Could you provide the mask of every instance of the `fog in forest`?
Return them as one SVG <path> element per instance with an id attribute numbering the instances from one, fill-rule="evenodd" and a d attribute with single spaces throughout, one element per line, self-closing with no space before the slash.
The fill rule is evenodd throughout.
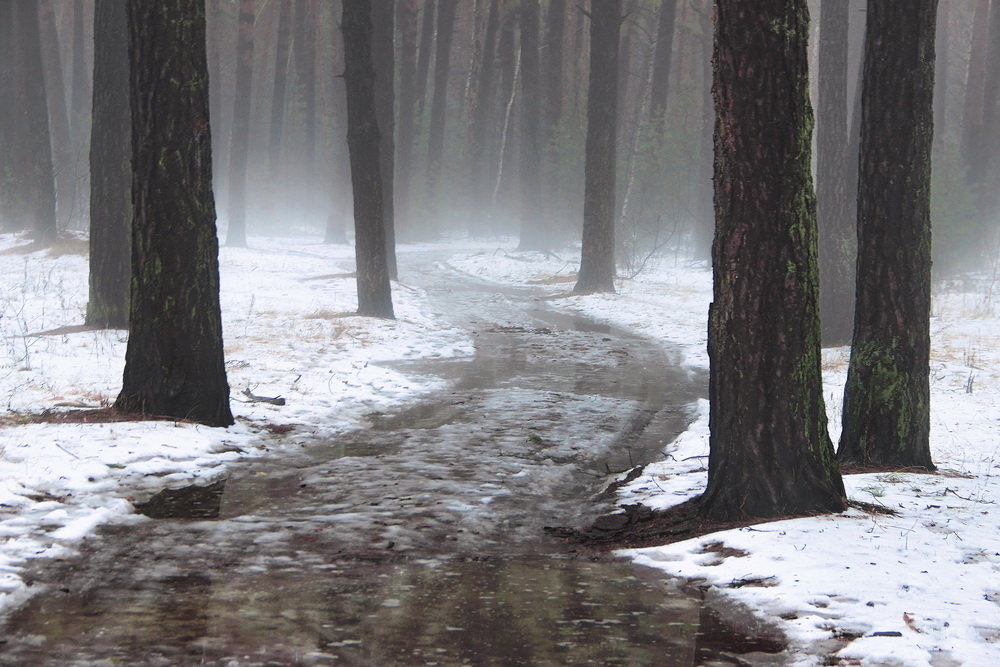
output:
<path id="1" fill-rule="evenodd" d="M 398 242 L 427 241 L 446 236 L 519 237 L 523 249 L 552 250 L 579 243 L 583 213 L 590 21 L 577 4 L 563 0 L 409 0 L 395 3 L 392 59 L 385 48 L 375 53 L 376 67 L 394 70 L 394 223 Z M 236 210 L 245 205 L 248 236 L 293 232 L 343 244 L 354 235 L 348 159 L 340 1 L 208 0 L 207 9 L 214 186 L 222 242 Z M 626 0 L 619 45 L 615 216 L 618 275 L 633 275 L 650 256 L 672 251 L 693 260 L 708 260 L 713 228 L 712 185 L 711 9 L 709 0 Z M 998 19 L 989 17 L 987 0 L 943 0 L 939 7 L 932 202 L 935 269 L 939 276 L 997 265 L 998 163 L 1000 64 Z M 23 164 L 38 157 L 22 125 L 32 119 L 11 111 L 18 103 L 47 104 L 58 229 L 85 230 L 88 225 L 88 161 L 94 45 L 94 1 L 38 1 L 40 53 L 46 96 L 31 102 L 29 91 L 7 97 L 5 170 L 3 224 L 6 230 L 35 227 L 37 206 L 21 202 L 45 169 Z M 847 32 L 833 37 L 846 45 L 846 89 L 840 109 L 829 112 L 819 101 L 822 76 L 820 2 L 812 4 L 811 77 L 818 138 L 825 123 L 846 123 L 848 164 L 857 164 L 858 100 L 865 2 L 851 0 Z M 4 47 L 21 59 L 5 57 L 4 80 L 27 83 L 36 71 L 23 54 L 32 50 L 7 40 Z M 816 150 L 822 252 L 829 239 L 823 234 L 823 147 Z M 11 9 L 4 28 L 24 43 L 31 39 L 16 23 L 25 19 Z M 240 13 L 253 11 L 250 40 L 240 42 Z M 245 201 L 232 187 L 245 168 Z M 250 50 L 249 68 L 241 80 L 238 64 Z M 849 212 L 855 189 L 849 186 L 844 195 Z"/>

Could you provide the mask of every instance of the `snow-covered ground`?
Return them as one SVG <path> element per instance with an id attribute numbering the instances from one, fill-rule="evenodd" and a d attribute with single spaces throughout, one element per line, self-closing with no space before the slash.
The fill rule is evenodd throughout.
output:
<path id="1" fill-rule="evenodd" d="M 805 665 L 836 651 L 843 664 L 901 665 L 1000 665 L 1000 396 L 1000 311 L 993 278 L 986 278 L 938 286 L 934 299 L 932 326 L 932 447 L 938 475 L 902 473 L 852 475 L 844 478 L 849 497 L 897 510 L 898 516 L 872 515 L 852 510 L 841 515 L 783 521 L 719 533 L 666 546 L 626 551 L 635 561 L 683 577 L 698 578 L 776 622 L 786 631 Z M 619 283 L 619 294 L 555 298 L 551 304 L 583 313 L 681 347 L 688 364 L 707 368 L 706 319 L 711 293 L 711 272 L 706 266 L 667 258 L 636 278 Z M 661 509 L 699 494 L 705 488 L 708 447 L 708 403 L 700 401 L 697 418 L 677 440 L 667 460 L 647 467 L 644 475 L 621 490 L 622 503 L 641 502 Z M 474 275 L 505 283 L 548 285 L 553 296 L 572 290 L 577 257 L 521 253 L 502 248 L 451 259 L 451 265 Z M 834 443 L 838 435 L 849 348 L 824 350 L 824 388 Z"/>
<path id="2" fill-rule="evenodd" d="M 59 252 L 11 252 L 24 238 L 0 235 L 0 379 L 8 404 L 0 425 L 0 612 L 31 594 L 19 570 L 26 558 L 71 555 L 81 538 L 101 523 L 133 510 L 128 498 L 147 495 L 165 485 L 217 477 L 228 460 L 294 444 L 296 433 L 329 433 L 359 425 L 364 417 L 439 388 L 431 377 L 411 378 L 375 365 L 379 360 L 471 354 L 471 341 L 426 307 L 426 294 L 402 284 L 393 291 L 398 321 L 385 322 L 349 316 L 356 307 L 352 249 L 285 239 L 253 239 L 251 250 L 222 249 L 222 293 L 227 362 L 237 424 L 226 430 L 172 422 L 91 424 L 25 423 L 18 415 L 112 402 L 120 385 L 126 335 L 121 331 L 36 334 L 82 323 L 87 293 L 85 243 L 65 242 Z M 637 561 L 681 576 L 699 578 L 782 625 L 807 663 L 837 649 L 845 664 L 1000 665 L 1000 446 L 996 437 L 1000 410 L 1000 311 L 985 280 L 938 290 L 934 304 L 932 369 L 934 458 L 942 471 L 937 476 L 900 473 L 850 476 L 846 480 L 850 497 L 899 510 L 899 516 L 873 516 L 853 510 L 842 515 L 771 523 L 629 553 Z M 687 365 L 706 368 L 705 320 L 712 287 L 709 269 L 680 260 L 664 260 L 621 286 L 619 294 L 563 297 L 571 288 L 578 257 L 513 252 L 508 246 L 473 252 L 468 245 L 454 245 L 451 267 L 481 278 L 508 284 L 532 284 L 554 296 L 551 306 L 582 312 L 681 348 Z M 696 420 L 678 439 L 668 460 L 651 466 L 622 492 L 622 500 L 664 507 L 698 494 L 704 486 L 708 404 L 701 402 Z M 847 349 L 824 352 L 825 388 L 833 435 L 837 435 Z M 246 387 L 258 395 L 286 397 L 286 406 L 239 402 Z"/>
<path id="3" fill-rule="evenodd" d="M 253 239 L 251 250 L 221 249 L 222 298 L 226 361 L 236 425 L 225 430 L 172 422 L 128 422 L 101 424 L 25 423 L 24 414 L 110 404 L 120 390 L 126 339 L 125 331 L 88 331 L 45 335 L 41 333 L 82 324 L 87 300 L 86 241 L 61 241 L 55 251 L 25 253 L 15 248 L 28 242 L 15 234 L 0 238 L 0 341 L 5 347 L 0 362 L 0 385 L 8 413 L 0 418 L 0 612 L 23 601 L 32 592 L 19 573 L 26 558 L 70 555 L 84 536 L 115 516 L 133 512 L 129 498 L 146 496 L 166 486 L 219 476 L 226 461 L 294 445 L 296 433 L 325 434 L 358 426 L 367 413 L 380 412 L 440 387 L 432 377 L 407 377 L 375 364 L 380 360 L 457 356 L 473 352 L 466 334 L 425 313 L 425 294 L 411 286 L 399 286 L 394 295 L 396 322 L 351 316 L 357 308 L 352 248 L 281 239 Z M 247 387 L 256 395 L 286 398 L 286 406 L 244 402 Z"/>

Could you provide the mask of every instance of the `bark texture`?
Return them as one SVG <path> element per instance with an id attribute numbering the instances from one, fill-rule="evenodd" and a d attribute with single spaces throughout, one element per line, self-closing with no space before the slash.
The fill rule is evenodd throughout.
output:
<path id="1" fill-rule="evenodd" d="M 372 61 L 372 0 L 352 0 L 343 3 L 342 29 L 344 38 L 345 72 L 344 77 L 347 95 L 348 129 L 348 142 L 354 199 L 358 301 L 358 315 L 390 318 L 394 317 L 386 255 L 386 241 L 383 223 L 383 197 L 380 152 L 380 134 L 376 118 L 375 85 L 375 72 Z"/>
<path id="2" fill-rule="evenodd" d="M 204 0 L 128 0 L 133 166 L 132 188 L 133 226 L 130 327 L 122 389 L 114 407 L 120 411 L 183 418 L 214 426 L 233 424 L 224 360 L 219 295 L 218 248 L 212 187 L 211 133 L 209 119 Z"/>
<path id="3" fill-rule="evenodd" d="M 131 278 L 131 121 L 129 91 L 128 25 L 125 0 L 97 0 L 95 7 L 95 37 L 94 88 L 90 150 L 90 253 L 89 296 L 85 321 L 87 325 L 105 328 L 128 329 L 129 309 L 129 286 Z"/>
<path id="4" fill-rule="evenodd" d="M 590 4 L 591 38 L 590 66 L 587 113 L 587 133 L 585 149 L 585 191 L 581 262 L 578 278 L 574 291 L 579 293 L 598 292 L 614 292 L 615 258 L 614 222 L 615 216 L 617 106 L 618 96 L 618 63 L 621 19 L 621 0 L 592 0 Z"/>
<path id="5" fill-rule="evenodd" d="M 937 0 L 869 0 L 862 101 L 861 146 L 858 210 L 858 275 L 854 334 L 844 402 L 843 429 L 838 456 L 842 462 L 933 469 L 929 446 L 929 327 L 931 262 L 930 183 L 933 130 L 934 40 Z"/>
<path id="6" fill-rule="evenodd" d="M 810 162 L 813 119 L 808 97 L 807 48 L 809 21 L 806 0 L 717 0 L 714 51 L 716 233 L 713 245 L 714 289 L 709 321 L 711 428 L 708 485 L 700 503 L 707 518 L 720 521 L 843 510 L 844 490 L 828 432 L 820 374 L 816 213 Z"/>

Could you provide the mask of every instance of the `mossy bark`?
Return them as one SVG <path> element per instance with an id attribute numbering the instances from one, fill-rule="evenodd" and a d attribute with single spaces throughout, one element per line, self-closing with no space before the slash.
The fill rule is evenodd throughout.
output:
<path id="1" fill-rule="evenodd" d="M 585 159 L 585 185 L 581 261 L 578 279 L 573 292 L 614 292 L 615 258 L 614 221 L 615 217 L 617 108 L 618 104 L 618 66 L 620 27 L 622 17 L 620 0 L 592 0 L 590 4 L 590 25 L 591 45 Z"/>
<path id="2" fill-rule="evenodd" d="M 869 3 L 862 99 L 861 149 L 858 210 L 858 277 L 853 342 L 844 402 L 843 429 L 838 456 L 842 462 L 933 469 L 929 445 L 929 326 L 931 265 L 930 184 L 933 131 L 934 41 L 937 0 L 880 0 Z"/>
<path id="3" fill-rule="evenodd" d="M 812 114 L 808 99 L 807 44 L 809 21 L 805 0 L 717 0 L 714 60 L 716 233 L 713 246 L 714 289 L 709 326 L 711 425 L 708 487 L 700 502 L 706 517 L 720 521 L 843 510 L 845 494 L 829 436 L 821 383 L 818 302 L 816 208 L 810 171 Z"/>
<path id="4" fill-rule="evenodd" d="M 132 267 L 130 328 L 122 390 L 114 406 L 120 411 L 183 418 L 214 426 L 233 424 L 224 360 L 219 293 L 218 245 L 212 187 L 211 133 L 209 119 L 204 0 L 128 0 L 133 167 L 132 182 Z"/>
<path id="5" fill-rule="evenodd" d="M 129 95 L 128 25 L 125 0 L 97 0 L 95 7 L 95 32 L 94 89 L 90 149 L 90 251 L 89 296 L 85 320 L 87 325 L 105 328 L 128 329 L 129 309 L 129 288 L 131 276 L 131 121 Z"/>
<path id="6" fill-rule="evenodd" d="M 345 49 L 345 68 L 344 79 L 346 87 L 348 120 L 348 142 L 354 202 L 358 301 L 358 314 L 390 319 L 394 317 L 387 261 L 383 201 L 382 163 L 380 157 L 380 132 L 377 122 L 375 94 L 375 72 L 372 59 L 372 21 L 371 0 L 354 0 L 343 3 L 342 29 Z"/>

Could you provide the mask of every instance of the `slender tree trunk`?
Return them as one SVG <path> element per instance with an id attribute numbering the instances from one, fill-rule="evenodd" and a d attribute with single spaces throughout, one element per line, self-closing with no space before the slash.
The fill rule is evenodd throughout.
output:
<path id="1" fill-rule="evenodd" d="M 677 0 L 660 0 L 660 12 L 659 10 L 650 99 L 649 114 L 651 119 L 660 119 L 661 124 L 666 111 L 667 105 L 670 73 L 672 61 L 673 39 L 675 30 L 677 7 Z"/>
<path id="2" fill-rule="evenodd" d="M 414 132 L 416 116 L 417 81 L 416 73 L 419 0 L 402 0 L 397 6 L 397 13 L 400 36 L 398 127 L 396 140 L 397 152 L 395 182 L 395 202 L 394 227 L 398 226 L 402 228 L 409 225 L 412 214 L 410 195 L 413 168 Z"/>
<path id="3" fill-rule="evenodd" d="M 85 137 L 88 129 L 87 124 L 87 104 L 91 101 L 91 91 L 84 46 L 86 38 L 84 29 L 87 0 L 74 0 L 73 7 L 73 22 L 72 35 L 73 43 L 72 84 L 71 89 L 72 93 L 69 117 L 71 132 L 75 144 Z"/>
<path id="4" fill-rule="evenodd" d="M 421 22 L 420 37 L 418 58 L 416 66 L 416 103 L 415 112 L 418 118 L 422 116 L 424 111 L 426 95 L 428 88 L 428 79 L 434 44 L 436 9 L 436 0 L 424 0 Z"/>
<path id="5" fill-rule="evenodd" d="M 599 292 L 614 292 L 615 261 L 614 256 L 615 188 L 618 85 L 618 57 L 620 49 L 621 0 L 590 0 L 591 37 L 586 148 L 584 213 L 580 270 L 574 292 L 580 293 Z"/>
<path id="6" fill-rule="evenodd" d="M 997 233 L 995 220 L 997 213 L 1000 209 L 1000 0 L 993 0 L 991 4 L 987 57 L 988 67 L 986 76 L 983 105 L 983 153 L 981 161 L 977 205 L 982 226 L 982 232 L 985 237 L 995 237 Z M 991 250 L 996 247 L 990 243 Z"/>
<path id="7" fill-rule="evenodd" d="M 481 65 L 470 126 L 469 144 L 471 148 L 468 190 L 470 194 L 469 217 L 470 222 L 469 231 L 475 237 L 488 231 L 488 221 L 487 209 L 482 207 L 488 202 L 491 189 L 491 182 L 489 171 L 488 131 L 495 116 L 496 100 L 496 51 L 503 0 L 490 0 L 490 4 L 482 50 Z"/>
<path id="8" fill-rule="evenodd" d="M 218 251 L 212 183 L 211 134 L 209 119 L 204 0 L 128 0 L 132 137 L 133 272 L 129 334 L 122 390 L 114 406 L 119 411 L 188 419 L 212 426 L 227 426 L 233 423 L 224 361 L 219 292 Z"/>
<path id="9" fill-rule="evenodd" d="M 440 212 L 444 210 L 442 203 L 443 194 L 440 187 L 440 182 L 444 149 L 447 108 L 447 96 L 451 49 L 455 16 L 458 0 L 439 0 L 437 23 L 437 37 L 435 53 L 434 86 L 428 137 L 428 198 L 431 209 Z"/>
<path id="10" fill-rule="evenodd" d="M 544 141 L 547 145 L 551 140 L 562 116 L 563 94 L 563 56 L 567 0 L 550 0 L 545 20 L 545 39 L 541 62 L 542 72 L 544 104 L 543 111 Z"/>
<path id="11" fill-rule="evenodd" d="M 856 250 L 856 237 L 847 190 L 849 180 L 847 78 L 849 0 L 825 0 L 820 6 L 819 83 L 819 101 L 817 141 L 817 205 L 819 237 L 821 336 L 824 346 L 849 345 L 853 331 L 854 277 Z"/>
<path id="12" fill-rule="evenodd" d="M 521 196 L 521 218 L 519 250 L 549 250 L 551 232 L 540 222 L 543 218 L 541 195 L 541 175 L 540 162 L 542 153 L 540 143 L 541 135 L 540 129 L 541 116 L 539 106 L 540 90 L 539 35 L 540 8 L 537 0 L 520 0 L 522 113 L 520 184 Z"/>
<path id="13" fill-rule="evenodd" d="M 816 213 L 810 166 L 812 121 L 807 78 L 809 20 L 806 0 L 717 0 L 714 50 L 716 235 L 713 247 L 714 289 L 709 318 L 711 428 L 708 485 L 701 501 L 705 516 L 720 521 L 843 510 L 844 490 L 827 430 L 820 366 Z"/>
<path id="14" fill-rule="evenodd" d="M 951 3 L 947 2 L 939 3 L 937 19 L 936 40 L 936 48 L 934 107 L 935 137 L 940 144 L 947 132 L 948 106 L 947 102 L 950 64 L 950 50 L 949 46 L 950 32 L 949 28 Z"/>
<path id="15" fill-rule="evenodd" d="M 70 127 L 66 99 L 66 91 L 60 54 L 59 39 L 53 7 L 51 0 L 38 0 L 38 9 L 43 60 L 51 136 L 56 195 L 57 227 L 65 229 L 69 224 L 73 206 L 76 197 L 75 188 L 76 180 L 70 136 Z"/>
<path id="16" fill-rule="evenodd" d="M 129 95 L 128 17 L 125 0 L 96 0 L 95 27 L 94 91 L 90 148 L 91 193 L 90 200 L 90 247 L 89 297 L 85 321 L 88 326 L 123 329 L 128 328 L 129 308 L 129 285 L 131 277 L 131 121 Z"/>
<path id="17" fill-rule="evenodd" d="M 347 94 L 348 122 L 348 140 L 354 196 L 354 205 L 359 315 L 392 319 L 394 317 L 387 260 L 385 231 L 383 219 L 382 164 L 380 157 L 380 135 L 377 119 L 375 84 L 376 73 L 373 66 L 372 43 L 372 0 L 350 0 L 343 3 L 342 29 L 344 38 L 345 72 L 344 77 Z"/>
<path id="18" fill-rule="evenodd" d="M 395 139 L 395 94 L 394 90 L 395 70 L 394 40 L 395 32 L 395 3 L 376 1 L 372 5 L 372 54 L 375 73 L 375 101 L 380 140 L 380 155 L 382 183 L 383 218 L 388 273 L 391 280 L 399 279 L 395 250 L 394 205 Z"/>
<path id="19" fill-rule="evenodd" d="M 703 51 L 701 76 L 702 112 L 703 120 L 700 133 L 698 169 L 699 173 L 696 189 L 696 217 L 692 234 L 694 258 L 698 260 L 710 260 L 712 244 L 714 220 L 713 197 L 713 172 L 714 150 L 713 125 L 710 120 L 714 115 L 712 89 L 712 54 L 713 50 L 712 27 L 710 16 L 710 4 L 712 0 L 705 0 L 705 11 L 699 14 L 699 21 L 702 33 L 701 42 Z"/>
<path id="20" fill-rule="evenodd" d="M 284 132 L 287 78 L 291 46 L 292 0 L 278 0 L 280 8 L 275 56 L 274 84 L 272 91 L 268 161 L 269 184 L 273 187 L 278 188 Z"/>
<path id="21" fill-rule="evenodd" d="M 240 0 L 237 48 L 237 59 L 232 128 L 231 133 L 229 170 L 228 205 L 229 224 L 226 245 L 236 247 L 246 247 L 246 193 L 250 127 L 250 113 L 253 101 L 252 88 L 252 76 L 254 49 L 255 0 Z"/>
<path id="22" fill-rule="evenodd" d="M 15 105 L 0 97 L 0 227 L 4 232 L 22 228 L 22 222 L 16 201 L 16 183 L 15 172 L 19 162 L 18 120 L 19 116 Z M 16 66 L 18 49 L 16 38 L 14 4 L 9 0 L 1 0 L 0 5 L 0 90 L 9 91 L 17 91 L 18 75 Z"/>
<path id="23" fill-rule="evenodd" d="M 969 183 L 974 186 L 978 184 L 983 171 L 982 148 L 984 144 L 984 114 L 985 88 L 988 48 L 990 0 L 977 0 L 972 26 L 972 37 L 965 93 L 962 138 L 962 149 L 965 159 Z"/>
<path id="24" fill-rule="evenodd" d="M 869 0 L 862 102 L 861 150 L 859 187 L 857 300 L 853 342 L 844 402 L 843 429 L 838 456 L 842 462 L 933 469 L 929 445 L 929 333 L 931 258 L 930 195 L 931 153 L 933 131 L 934 43 L 936 0 Z"/>
<path id="25" fill-rule="evenodd" d="M 316 169 L 316 70 L 315 66 L 316 54 L 315 44 L 316 38 L 316 22 L 318 7 L 315 0 L 298 0 L 295 4 L 295 34 L 294 41 L 296 68 L 299 84 L 303 97 L 303 113 L 304 135 L 302 166 L 310 182 L 307 188 L 312 191 L 311 181 Z"/>
<path id="26" fill-rule="evenodd" d="M 37 244 L 47 246 L 55 240 L 57 234 L 55 189 L 47 94 L 43 69 L 38 7 L 36 0 L 12 0 L 14 4 L 16 38 L 19 54 L 17 70 L 20 77 L 15 89 L 16 111 L 19 117 L 18 132 L 23 147 L 20 162 L 15 167 L 20 175 L 15 193 L 22 204 L 23 223 L 19 226 L 31 228 Z"/>

